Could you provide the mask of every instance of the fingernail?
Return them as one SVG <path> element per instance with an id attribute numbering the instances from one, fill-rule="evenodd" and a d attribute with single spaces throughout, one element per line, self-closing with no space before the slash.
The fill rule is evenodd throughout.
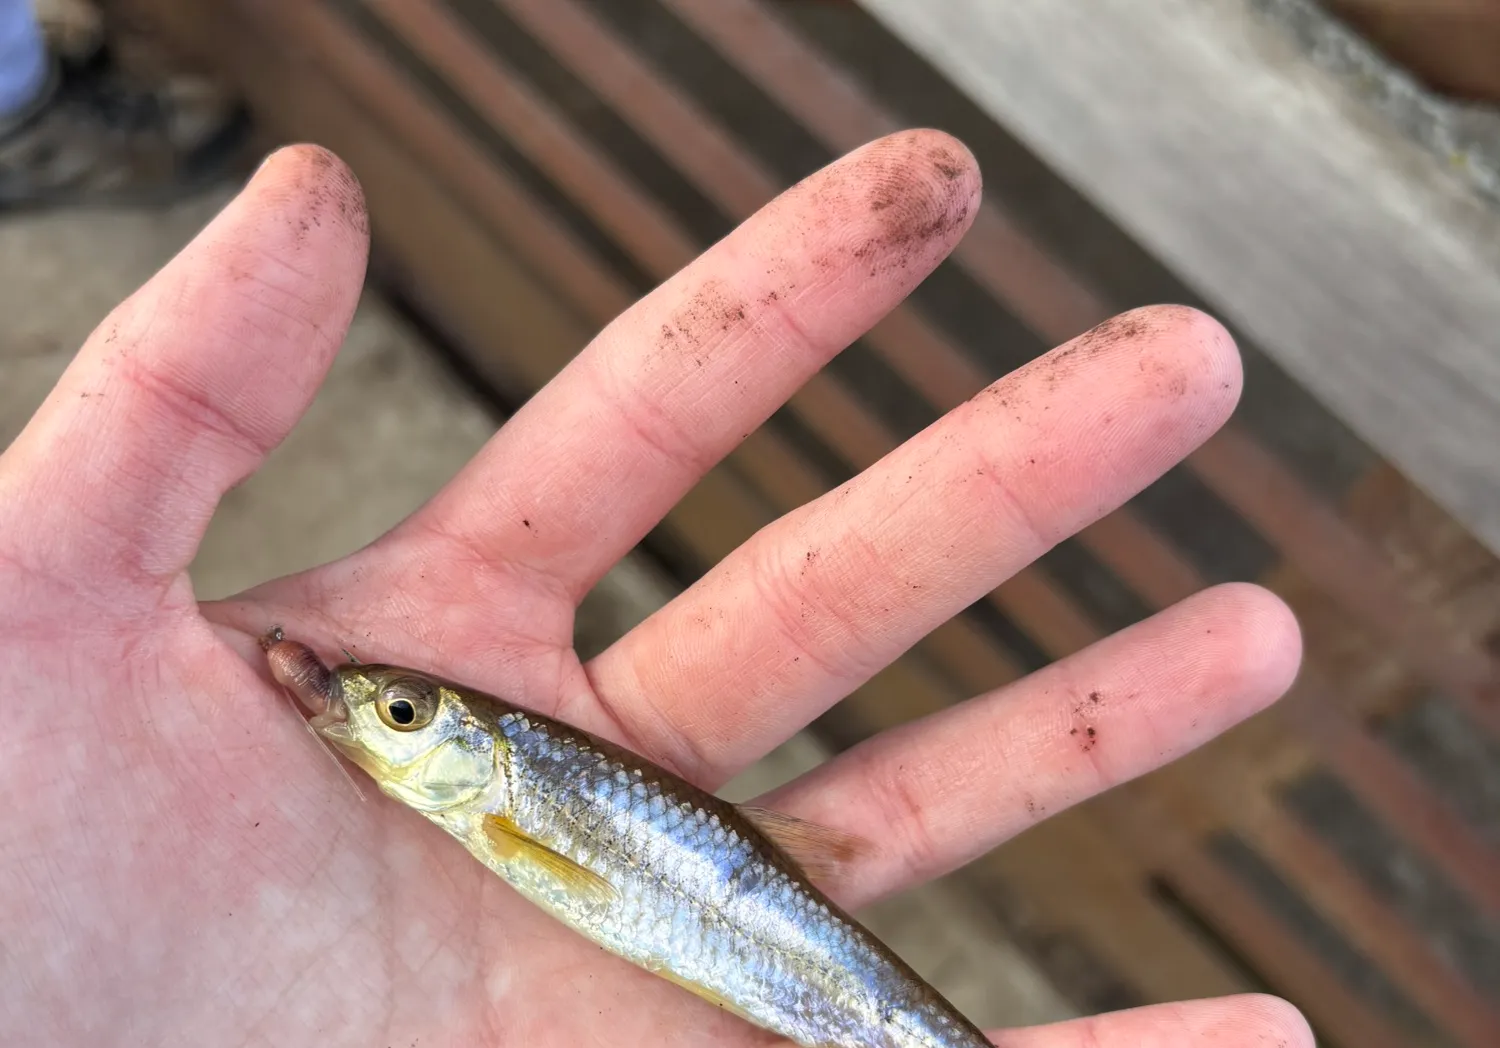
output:
<path id="1" fill-rule="evenodd" d="M 284 147 L 279 146 L 265 155 L 248 180 L 247 184 L 258 177 L 274 156 L 278 154 Z"/>

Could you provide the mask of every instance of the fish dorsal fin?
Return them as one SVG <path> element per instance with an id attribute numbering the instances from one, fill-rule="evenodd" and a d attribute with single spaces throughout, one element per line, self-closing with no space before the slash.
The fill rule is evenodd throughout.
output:
<path id="1" fill-rule="evenodd" d="M 604 905 L 614 902 L 619 897 L 616 889 L 599 875 L 531 838 L 512 822 L 502 816 L 486 815 L 484 822 L 485 833 L 496 854 L 504 860 L 525 862 L 543 870 L 562 885 L 569 894 L 583 901 Z"/>
<path id="2" fill-rule="evenodd" d="M 837 877 L 853 862 L 869 853 L 870 845 L 865 838 L 765 808 L 752 805 L 736 805 L 737 811 L 767 838 L 784 852 L 813 880 L 830 880 Z"/>

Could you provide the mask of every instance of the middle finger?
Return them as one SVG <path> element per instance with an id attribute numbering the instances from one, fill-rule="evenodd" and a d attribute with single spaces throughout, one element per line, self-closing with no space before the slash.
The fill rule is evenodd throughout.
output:
<path id="1" fill-rule="evenodd" d="M 639 740 L 702 783 L 720 782 L 762 755 L 876 674 L 929 632 L 1065 538 L 1123 503 L 1192 451 L 1229 418 L 1242 381 L 1238 356 L 1226 331 L 1203 313 L 1180 307 L 1156 307 L 1123 314 L 990 386 L 837 490 L 785 516 L 753 537 L 702 579 L 592 662 L 588 671 L 604 703 L 630 707 Z"/>

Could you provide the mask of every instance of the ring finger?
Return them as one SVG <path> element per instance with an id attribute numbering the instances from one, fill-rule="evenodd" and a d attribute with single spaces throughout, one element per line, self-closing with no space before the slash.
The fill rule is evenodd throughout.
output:
<path id="1" fill-rule="evenodd" d="M 1175 760 L 1280 698 L 1296 675 L 1301 648 L 1297 622 L 1283 603 L 1264 589 L 1246 584 L 1229 584 L 1209 589 L 1006 687 L 881 734 L 850 749 L 765 798 L 766 805 L 864 837 L 874 847 L 833 889 L 841 902 L 854 907 L 942 875 L 992 849 L 1039 820 Z"/>

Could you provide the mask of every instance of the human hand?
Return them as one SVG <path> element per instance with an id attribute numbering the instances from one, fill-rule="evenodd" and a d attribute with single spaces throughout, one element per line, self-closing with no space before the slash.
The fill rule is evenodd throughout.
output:
<path id="1" fill-rule="evenodd" d="M 341 340 L 361 289 L 368 240 L 363 198 L 351 175 L 323 150 L 279 152 L 196 241 L 98 327 L 31 424 L 0 459 L 0 692 L 8 702 L 0 749 L 0 1042 L 7 1044 L 521 1045 L 762 1043 L 765 1035 L 598 950 L 531 907 L 432 825 L 382 797 L 358 804 L 270 683 L 255 638 L 272 623 L 328 653 L 356 641 L 363 656 L 449 676 L 617 740 L 709 788 L 718 787 L 1049 547 L 1125 501 L 1205 440 L 1229 416 L 1241 389 L 1237 352 L 1218 324 L 1185 308 L 1144 309 L 1082 337 L 998 382 L 848 484 L 765 528 L 699 582 L 586 666 L 571 649 L 575 604 L 712 465 L 925 276 L 962 236 L 980 191 L 972 158 L 950 138 L 924 131 L 879 140 L 793 188 L 616 321 L 511 420 L 436 498 L 377 542 L 338 561 L 209 605 L 197 602 L 185 572 L 221 495 L 255 470 L 306 409 Z M 833 894 L 854 908 L 954 869 L 1049 814 L 1179 756 L 1279 697 L 1293 678 L 1301 649 L 1293 617 L 1271 594 L 1238 584 L 1212 589 L 1009 687 L 858 746 L 777 793 L 775 806 L 870 838 L 875 851 Z M 1011 1048 L 1312 1045 L 1303 1019 L 1282 1001 L 1254 996 L 1146 1009 L 995 1035 Z M 1096 710 L 1101 745 L 1085 750 L 1068 732 L 1076 698 L 1095 690 L 1122 697 Z"/>

